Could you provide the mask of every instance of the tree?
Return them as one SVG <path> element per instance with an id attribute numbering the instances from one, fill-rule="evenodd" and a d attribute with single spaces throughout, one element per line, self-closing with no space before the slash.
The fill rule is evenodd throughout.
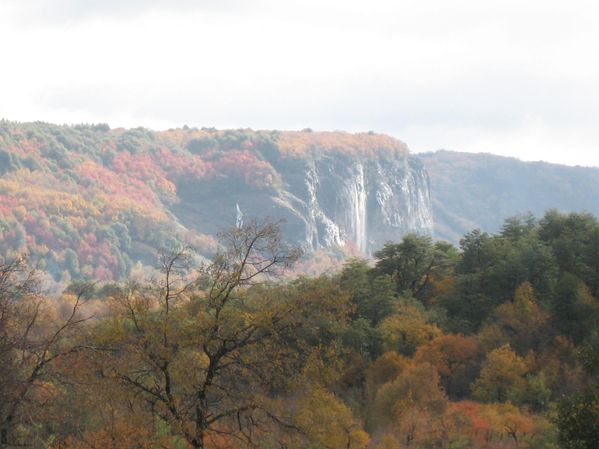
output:
<path id="1" fill-rule="evenodd" d="M 596 391 L 588 391 L 584 394 L 576 395 L 575 397 L 562 401 L 559 406 L 557 422 L 559 431 L 558 436 L 562 448 L 567 449 L 594 449 L 599 447 L 599 393 Z"/>
<path id="2" fill-rule="evenodd" d="M 528 238 L 536 232 L 537 224 L 535 217 L 530 213 L 520 216 L 516 216 L 507 218 L 502 226 L 500 234 L 503 237 L 515 242 L 523 238 Z"/>
<path id="3" fill-rule="evenodd" d="M 357 319 L 362 318 L 367 319 L 374 327 L 387 316 L 392 313 L 396 295 L 394 291 L 394 284 L 391 276 L 386 275 L 373 277 L 370 274 L 371 270 L 366 261 L 362 259 L 353 259 L 345 264 L 340 274 L 339 281 L 341 287 L 352 295 L 351 300 L 355 307 L 352 318 Z"/>
<path id="4" fill-rule="evenodd" d="M 481 340 L 490 339 L 495 339 L 502 344 L 508 343 L 519 355 L 524 356 L 531 350 L 537 351 L 548 345 L 549 327 L 549 314 L 540 307 L 535 297 L 532 285 L 527 282 L 516 288 L 514 300 L 506 302 L 497 307 L 489 324 L 481 330 L 480 335 Z"/>
<path id="5" fill-rule="evenodd" d="M 484 402 L 493 402 L 518 401 L 524 393 L 526 386 L 526 381 L 524 377 L 528 370 L 525 360 L 512 351 L 510 345 L 505 345 L 490 352 L 483 363 L 479 378 L 473 383 L 472 388 L 473 397 Z"/>
<path id="6" fill-rule="evenodd" d="M 409 366 L 409 359 L 406 357 L 394 351 L 390 351 L 385 353 L 375 360 L 369 367 L 366 376 L 369 389 L 373 392 L 383 384 L 394 380 Z"/>
<path id="7" fill-rule="evenodd" d="M 306 294 L 294 286 L 280 287 L 266 282 L 297 258 L 298 253 L 282 245 L 280 230 L 277 224 L 252 222 L 221 235 L 222 249 L 211 264 L 202 267 L 197 275 L 186 275 L 187 262 L 184 252 L 176 252 L 162 257 L 162 279 L 149 287 L 132 285 L 122 294 L 115 297 L 116 314 L 109 325 L 99 329 L 99 339 L 113 349 L 102 363 L 105 376 L 138 395 L 145 407 L 161 419 L 193 449 L 205 448 L 210 439 L 220 437 L 237 442 L 238 447 L 254 446 L 269 426 L 276 425 L 292 428 L 292 424 L 273 409 L 270 394 L 276 392 L 284 394 L 287 385 L 301 370 L 302 362 L 310 353 L 302 336 L 306 339 L 316 334 L 309 328 L 318 320 L 331 316 L 330 323 L 342 317 L 347 296 L 339 295 Z"/>
<path id="8" fill-rule="evenodd" d="M 557 276 L 557 264 L 550 246 L 545 242 L 540 240 L 534 222 L 531 217 L 523 223 L 519 218 L 507 219 L 500 235 L 490 235 L 476 230 L 465 235 L 461 242 L 462 256 L 456 267 L 456 287 L 454 293 L 444 297 L 441 302 L 454 320 L 456 330 L 463 331 L 467 325 L 474 332 L 492 313 L 494 309 L 508 299 L 514 297 L 515 291 L 520 285 L 527 282 L 531 284 L 536 293 L 546 300 L 551 296 Z"/>
<path id="9" fill-rule="evenodd" d="M 428 323 L 424 313 L 418 307 L 416 303 L 411 303 L 408 301 L 402 301 L 396 307 L 395 313 L 391 315 L 381 322 L 378 327 L 383 339 L 383 348 L 387 351 L 397 351 L 406 355 L 412 355 L 416 350 L 418 346 L 427 342 L 441 335 L 442 331 L 434 324 Z"/>
<path id="10" fill-rule="evenodd" d="M 275 447 L 306 449 L 316 448 L 339 449 L 365 449 L 369 440 L 368 435 L 354 416 L 350 408 L 331 392 L 319 385 L 313 385 L 307 384 L 292 401 L 287 401 L 283 406 L 286 410 L 285 414 L 294 416 L 293 424 L 300 432 L 288 433 L 281 435 L 275 431 L 265 437 Z"/>
<path id="11" fill-rule="evenodd" d="M 418 362 L 427 362 L 436 368 L 440 376 L 441 383 L 444 389 L 450 397 L 455 398 L 465 397 L 469 392 L 470 383 L 473 381 L 477 374 L 478 368 L 478 349 L 475 337 L 467 337 L 461 334 L 449 334 L 440 336 L 429 342 L 423 345 L 419 346 L 414 356 L 414 360 Z"/>
<path id="12" fill-rule="evenodd" d="M 394 283 L 391 276 L 385 275 L 374 277 L 370 275 L 371 269 L 365 260 L 359 259 L 353 259 L 345 264 L 339 276 L 339 283 L 342 289 L 350 294 L 353 310 L 351 314 L 352 322 L 345 333 L 344 341 L 347 345 L 368 358 L 373 359 L 381 353 L 381 345 L 382 339 L 379 331 L 376 327 L 379 323 L 393 312 L 393 306 L 397 299 L 395 292 Z"/>
<path id="13" fill-rule="evenodd" d="M 597 219 L 590 214 L 584 213 L 580 213 L 562 214 L 555 210 L 548 211 L 540 222 L 539 234 L 542 241 L 548 243 L 551 247 L 559 265 L 560 273 L 569 272 L 579 277 L 584 279 L 584 274 L 587 270 L 588 254 L 588 249 L 591 249 L 588 244 L 599 227 Z"/>
<path id="14" fill-rule="evenodd" d="M 554 296 L 551 303 L 551 308 L 555 326 L 565 335 L 573 339 L 575 343 L 579 344 L 594 330 L 599 326 L 599 302 L 590 293 L 587 286 L 579 278 L 572 274 L 566 272 L 561 277 L 556 287 Z"/>
<path id="15" fill-rule="evenodd" d="M 369 417 L 369 429 L 394 429 L 395 436 L 407 446 L 413 445 L 417 447 L 425 442 L 436 448 L 442 432 L 442 417 L 448 405 L 448 400 L 440 385 L 438 373 L 435 368 L 427 362 L 413 364 L 405 369 L 400 376 L 380 387 L 376 395 Z"/>
<path id="16" fill-rule="evenodd" d="M 454 247 L 442 242 L 433 245 L 431 237 L 409 234 L 403 238 L 402 243 L 388 243 L 374 255 L 378 259 L 372 272 L 374 276 L 387 275 L 392 276 L 396 283 L 397 294 L 410 296 L 420 300 L 425 300 L 430 293 L 431 283 L 435 277 L 441 277 L 452 264 L 457 255 Z"/>
<path id="17" fill-rule="evenodd" d="M 53 370 L 58 363 L 70 355 L 82 350 L 82 346 L 76 343 L 75 337 L 80 329 L 79 325 L 88 319 L 81 316 L 80 309 L 85 300 L 87 286 L 82 287 L 67 305 L 64 318 L 48 305 L 48 301 L 40 293 L 35 271 L 29 269 L 22 258 L 0 263 L 0 376 L 3 380 L 0 384 L 0 448 L 30 444 L 35 437 L 33 431 L 48 407 L 49 398 L 53 395 L 55 379 Z"/>
<path id="18" fill-rule="evenodd" d="M 570 398 L 562 400 L 558 407 L 557 423 L 558 427 L 558 436 L 562 449 L 589 449 L 599 447 L 599 337 L 596 332 L 581 347 L 579 355 L 591 379 L 590 385 L 583 391 Z"/>
<path id="19" fill-rule="evenodd" d="M 585 246 L 583 258 L 584 264 L 584 270 L 582 275 L 589 288 L 592 295 L 597 298 L 599 295 L 599 225 L 596 225 L 589 234 L 588 239 Z"/>

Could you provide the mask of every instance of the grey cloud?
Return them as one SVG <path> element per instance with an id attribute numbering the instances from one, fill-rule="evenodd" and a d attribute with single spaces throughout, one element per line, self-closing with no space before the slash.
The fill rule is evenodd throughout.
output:
<path id="1" fill-rule="evenodd" d="M 281 128 L 304 126 L 353 129 L 393 130 L 402 127 L 466 126 L 482 130 L 507 131 L 517 127 L 530 118 L 540 118 L 546 125 L 558 128 L 576 125 L 592 125 L 599 119 L 599 96 L 593 86 L 577 85 L 553 79 L 538 79 L 514 75 L 481 73 L 455 82 L 424 85 L 386 83 L 373 79 L 339 85 L 337 90 L 331 91 L 322 86 L 304 86 L 299 90 L 286 85 L 276 90 L 257 82 L 251 90 L 216 88 L 200 81 L 197 85 L 147 83 L 140 88 L 123 84 L 81 87 L 60 87 L 47 92 L 39 99 L 43 107 L 50 109 L 68 109 L 108 117 L 114 116 L 120 111 L 127 110 L 139 117 L 153 118 L 157 121 L 200 125 Z"/>

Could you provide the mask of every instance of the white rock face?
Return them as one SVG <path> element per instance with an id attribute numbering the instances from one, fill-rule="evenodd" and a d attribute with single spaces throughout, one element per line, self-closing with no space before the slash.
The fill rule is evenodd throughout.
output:
<path id="1" fill-rule="evenodd" d="M 408 233 L 432 234 L 433 223 L 428 176 L 418 160 L 408 156 L 395 159 L 352 159 L 336 157 L 322 158 L 311 162 L 303 174 L 304 189 L 287 186 L 304 211 L 306 228 L 304 244 L 308 250 L 334 246 L 352 245 L 362 253 L 369 254 L 379 249 L 387 241 L 399 240 Z M 283 170 L 283 180 L 286 174 Z"/>
<path id="2" fill-rule="evenodd" d="M 201 225 L 202 232 L 215 233 L 231 222 L 239 226 L 246 220 L 251 218 L 282 220 L 284 237 L 289 241 L 300 245 L 307 251 L 333 247 L 351 246 L 365 255 L 371 255 L 389 241 L 399 241 L 407 233 L 432 234 L 433 222 L 428 175 L 419 159 L 404 153 L 387 153 L 380 151 L 378 156 L 360 156 L 335 153 L 319 154 L 299 159 L 285 159 L 271 162 L 281 177 L 280 185 L 268 189 L 252 190 L 230 184 L 216 190 L 191 189 L 184 201 L 185 209 L 181 208 L 181 217 L 193 217 L 194 221 L 188 219 L 187 226 Z"/>
<path id="3" fill-rule="evenodd" d="M 352 240 L 361 252 L 367 252 L 367 194 L 365 186 L 364 168 L 359 162 L 355 167 L 355 176 L 347 180 L 346 184 L 345 193 L 348 198 L 349 206 L 346 212 L 346 222 L 351 232 Z"/>
<path id="4" fill-rule="evenodd" d="M 243 214 L 240 208 L 238 203 L 236 203 L 236 227 L 238 228 L 242 228 L 243 226 Z"/>

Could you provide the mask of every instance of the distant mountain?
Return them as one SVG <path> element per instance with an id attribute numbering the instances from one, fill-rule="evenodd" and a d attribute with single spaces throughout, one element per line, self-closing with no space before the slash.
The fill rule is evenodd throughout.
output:
<path id="1" fill-rule="evenodd" d="M 491 232 L 496 231 L 500 228 L 505 217 L 531 212 L 539 217 L 548 209 L 554 208 L 564 212 L 589 212 L 599 216 L 599 168 L 573 167 L 542 162 L 524 162 L 517 159 L 486 154 L 463 153 L 442 150 L 432 153 L 417 154 L 424 163 L 430 177 L 435 233 L 437 237 L 455 242 L 466 232 L 476 228 Z"/>
<path id="2" fill-rule="evenodd" d="M 292 132 L 182 128 L 159 132 L 142 129 L 111 129 L 106 125 L 59 126 L 43 123 L 16 123 L 0 120 L 0 255 L 26 253 L 58 281 L 68 282 L 72 278 L 117 279 L 127 275 L 134 264 L 153 265 L 158 248 L 185 244 L 196 248 L 198 255 L 212 256 L 216 248 L 215 236 L 220 231 L 252 218 L 284 219 L 284 237 L 310 252 L 316 250 L 373 252 L 389 240 L 398 240 L 408 232 L 431 233 L 433 226 L 427 174 L 420 160 L 410 154 L 405 144 L 391 137 L 370 133 L 352 134 L 340 132 Z"/>

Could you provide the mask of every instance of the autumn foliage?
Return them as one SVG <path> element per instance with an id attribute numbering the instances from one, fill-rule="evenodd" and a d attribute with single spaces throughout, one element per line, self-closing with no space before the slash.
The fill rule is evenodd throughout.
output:
<path id="1" fill-rule="evenodd" d="M 210 260 L 200 260 L 184 244 L 198 244 L 198 237 L 171 226 L 168 207 L 188 183 L 216 183 L 233 178 L 246 188 L 267 192 L 280 181 L 269 160 L 296 158 L 303 151 L 334 151 L 361 147 L 402 151 L 401 145 L 368 135 L 333 137 L 318 133 L 284 133 L 182 129 L 153 134 L 145 130 L 111 130 L 101 126 L 62 127 L 0 123 L 0 251 L 0 446 L 64 449 L 247 449 L 252 448 L 347 449 L 589 449 L 598 447 L 599 334 L 599 224 L 593 215 L 549 212 L 542 218 L 524 217 L 509 219 L 497 235 L 474 231 L 465 235 L 459 247 L 412 234 L 377 251 L 372 261 L 350 259 L 336 272 L 312 277 L 288 275 L 301 253 L 285 245 L 277 223 L 245 220 L 244 224 L 221 234 L 219 242 L 201 241 L 213 251 Z M 62 281 L 63 291 L 44 291 L 46 272 Z M 133 264 L 152 253 L 155 269 Z M 158 240 L 171 250 L 159 252 L 152 246 Z M 40 264 L 36 271 L 17 252 Z"/>
<path id="2" fill-rule="evenodd" d="M 157 248 L 181 244 L 195 248 L 203 256 L 213 255 L 215 248 L 214 236 L 201 233 L 203 223 L 197 223 L 193 232 L 174 219 L 173 207 L 181 203 L 181 191 L 237 188 L 264 193 L 281 185 L 280 175 L 272 164 L 285 159 L 295 159 L 333 151 L 343 155 L 407 152 L 404 144 L 387 136 L 366 134 L 224 130 L 188 128 L 154 132 L 142 128 L 110 130 L 106 125 L 57 126 L 41 123 L 16 123 L 0 121 L 0 249 L 3 254 L 26 254 L 57 281 L 66 285 L 73 279 L 117 280 L 127 277 L 136 264 L 153 265 Z"/>

